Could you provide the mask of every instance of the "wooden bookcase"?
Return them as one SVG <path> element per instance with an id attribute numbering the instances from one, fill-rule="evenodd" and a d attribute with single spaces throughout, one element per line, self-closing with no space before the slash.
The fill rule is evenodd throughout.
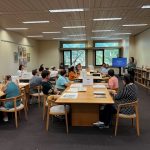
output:
<path id="1" fill-rule="evenodd" d="M 146 88 L 150 89 L 150 70 L 140 68 L 136 68 L 135 73 L 135 82 L 145 87 Z"/>

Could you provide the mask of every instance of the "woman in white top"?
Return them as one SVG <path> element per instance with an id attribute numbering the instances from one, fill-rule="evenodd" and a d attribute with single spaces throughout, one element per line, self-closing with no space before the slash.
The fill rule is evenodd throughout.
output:
<path id="1" fill-rule="evenodd" d="M 24 65 L 19 65 L 19 71 L 18 69 L 17 74 L 20 78 L 23 74 L 24 70 Z"/>

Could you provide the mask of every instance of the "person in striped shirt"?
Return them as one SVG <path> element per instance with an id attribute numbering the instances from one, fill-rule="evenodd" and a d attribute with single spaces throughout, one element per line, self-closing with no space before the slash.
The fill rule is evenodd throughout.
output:
<path id="1" fill-rule="evenodd" d="M 132 82 L 132 79 L 129 74 L 125 74 L 127 75 L 124 75 L 123 81 L 124 85 L 123 88 L 118 91 L 118 93 L 114 93 L 114 98 L 115 104 L 113 105 L 105 105 L 104 109 L 101 116 L 101 121 L 99 121 L 95 123 L 93 123 L 94 126 L 98 126 L 100 128 L 109 128 L 109 126 L 111 122 L 113 114 L 116 114 L 117 110 L 117 108 L 116 110 L 118 104 L 121 104 L 133 102 L 137 100 L 137 89 L 136 85 Z M 122 108 L 120 111 L 120 113 L 125 114 L 131 114 L 135 113 L 133 107 L 128 107 L 130 108 Z"/>

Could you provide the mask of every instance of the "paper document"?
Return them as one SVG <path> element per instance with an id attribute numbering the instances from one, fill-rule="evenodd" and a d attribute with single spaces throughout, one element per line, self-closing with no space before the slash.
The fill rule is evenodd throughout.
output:
<path id="1" fill-rule="evenodd" d="M 95 98 L 106 98 L 106 95 L 94 95 Z"/>
<path id="2" fill-rule="evenodd" d="M 93 88 L 106 88 L 106 86 L 104 85 L 97 84 L 93 85 Z"/>
<path id="3" fill-rule="evenodd" d="M 64 93 L 61 97 L 61 98 L 70 99 L 76 99 L 78 97 L 78 93 Z"/>
<path id="4" fill-rule="evenodd" d="M 81 84 L 73 84 L 69 87 L 74 88 L 78 88 L 84 86 Z"/>
<path id="5" fill-rule="evenodd" d="M 107 94 L 103 91 L 94 91 L 93 94 L 98 95 L 105 95 Z"/>

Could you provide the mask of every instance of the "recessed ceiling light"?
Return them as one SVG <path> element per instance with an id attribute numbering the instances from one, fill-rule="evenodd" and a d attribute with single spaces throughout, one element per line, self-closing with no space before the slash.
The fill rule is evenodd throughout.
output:
<path id="1" fill-rule="evenodd" d="M 133 33 L 131 33 L 115 33 L 112 35 L 129 35 Z"/>
<path id="2" fill-rule="evenodd" d="M 93 21 L 104 21 L 102 20 L 107 21 L 120 20 L 123 18 L 96 18 L 98 19 L 93 19 Z"/>
<path id="3" fill-rule="evenodd" d="M 6 28 L 4 29 L 11 30 L 27 30 L 29 28 Z"/>
<path id="4" fill-rule="evenodd" d="M 93 39 L 96 39 L 103 38 L 101 39 L 106 38 L 108 37 L 90 37 Z"/>
<path id="5" fill-rule="evenodd" d="M 145 26 L 149 24 L 127 24 L 125 25 L 121 25 L 124 26 L 128 26 L 126 27 L 130 26 L 128 27 L 140 26 Z"/>
<path id="6" fill-rule="evenodd" d="M 116 30 L 92 30 L 92 32 L 111 32 Z"/>
<path id="7" fill-rule="evenodd" d="M 53 34 L 62 33 L 58 31 L 56 32 L 41 32 L 44 34 Z"/>
<path id="8" fill-rule="evenodd" d="M 150 5 L 144 5 L 140 8 L 145 8 L 146 9 L 150 8 Z"/>
<path id="9" fill-rule="evenodd" d="M 43 23 L 49 23 L 49 21 L 45 20 L 47 21 L 28 21 L 22 22 L 25 24 L 30 24 Z"/>
<path id="10" fill-rule="evenodd" d="M 59 40 L 65 40 L 69 38 L 54 38 L 52 39 Z"/>
<path id="11" fill-rule="evenodd" d="M 66 35 L 69 36 L 86 36 L 86 34 L 78 34 L 76 35 Z"/>
<path id="12" fill-rule="evenodd" d="M 78 8 L 80 9 L 59 9 L 53 10 L 49 10 L 49 12 L 53 13 L 66 12 L 81 12 L 86 10 L 82 8 Z"/>
<path id="13" fill-rule="evenodd" d="M 43 35 L 28 35 L 30 36 L 26 36 L 29 37 L 43 37 Z"/>
<path id="14" fill-rule="evenodd" d="M 64 26 L 66 27 L 61 27 L 64 28 L 85 28 L 87 26 Z"/>

